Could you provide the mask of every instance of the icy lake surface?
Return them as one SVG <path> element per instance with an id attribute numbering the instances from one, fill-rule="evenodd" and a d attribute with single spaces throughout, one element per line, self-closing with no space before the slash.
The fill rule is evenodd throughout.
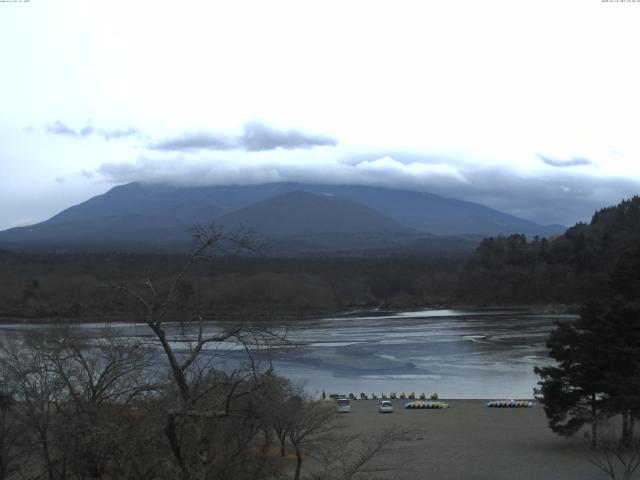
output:
<path id="1" fill-rule="evenodd" d="M 434 310 L 415 312 L 405 312 L 391 315 L 325 319 L 306 323 L 292 328 L 288 337 L 306 344 L 306 350 L 276 356 L 274 363 L 278 372 L 295 380 L 305 382 L 307 391 L 333 393 L 410 392 L 430 394 L 435 391 L 442 398 L 530 398 L 538 380 L 533 371 L 534 366 L 548 364 L 545 342 L 556 320 L 568 320 L 574 317 L 569 315 L 538 315 L 516 310 Z"/>
<path id="2" fill-rule="evenodd" d="M 538 381 L 533 371 L 534 366 L 548 364 L 545 342 L 556 320 L 571 320 L 572 315 L 541 315 L 515 309 L 471 310 L 435 310 L 380 314 L 367 312 L 321 319 L 292 322 L 288 326 L 287 338 L 301 347 L 272 353 L 275 372 L 303 385 L 309 394 L 319 395 L 323 390 L 327 393 L 384 393 L 394 392 L 437 393 L 442 398 L 531 398 L 533 388 Z M 152 338 L 146 326 L 130 324 L 115 324 L 111 328 L 126 336 Z M 245 354 L 232 347 L 212 346 L 206 354 L 222 353 L 231 361 Z M 1 325 L 0 336 L 18 335 L 25 325 Z M 80 327 L 98 333 L 105 325 L 91 324 Z M 216 324 L 207 324 L 207 330 L 216 331 L 221 327 Z"/>

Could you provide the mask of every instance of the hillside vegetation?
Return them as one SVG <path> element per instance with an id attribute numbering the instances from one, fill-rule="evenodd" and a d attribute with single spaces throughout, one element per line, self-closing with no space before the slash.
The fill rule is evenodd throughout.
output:
<path id="1" fill-rule="evenodd" d="M 568 229 L 565 234 L 548 239 L 536 237 L 529 241 L 522 235 L 484 239 L 478 248 L 466 262 L 460 274 L 457 298 L 488 303 L 546 302 L 561 303 L 578 303 L 605 295 L 608 287 L 608 277 L 619 260 L 636 252 L 640 245 L 640 197 L 636 196 L 615 206 L 601 209 L 594 214 L 590 223 L 580 223 Z"/>
<path id="2" fill-rule="evenodd" d="M 524 304 L 576 304 L 606 295 L 609 275 L 615 266 L 640 249 L 640 196 L 594 213 L 591 223 L 578 223 L 561 236 L 527 239 L 523 234 L 485 238 L 476 250 L 466 258 L 441 258 L 424 255 L 373 257 L 215 257 L 199 265 L 185 278 L 182 287 L 185 308 L 196 306 L 204 316 L 221 318 L 248 313 L 254 318 L 271 318 L 286 314 L 298 317 L 359 308 L 407 309 L 452 304 L 489 305 Z M 118 316 L 132 310 L 125 299 L 119 298 L 106 286 L 152 279 L 162 286 L 186 261 L 185 255 L 163 255 L 118 253 L 84 254 L 45 254 L 0 252 L 0 316 L 6 319 L 71 317 L 79 320 L 101 316 Z"/>
<path id="3" fill-rule="evenodd" d="M 241 312 L 263 317 L 286 313 L 296 316 L 319 314 L 353 308 L 371 307 L 406 308 L 445 302 L 454 289 L 460 261 L 419 257 L 381 258 L 321 258 L 217 257 L 198 265 L 183 281 L 185 307 L 196 306 L 206 316 L 223 317 Z M 122 312 L 131 312 L 126 299 L 117 297 L 107 286 L 124 282 L 130 284 L 150 278 L 159 285 L 165 284 L 186 262 L 185 256 L 121 254 L 63 254 L 53 255 L 0 252 L 0 318 L 55 318 L 69 316 L 79 319 L 103 315 L 118 316 Z"/>

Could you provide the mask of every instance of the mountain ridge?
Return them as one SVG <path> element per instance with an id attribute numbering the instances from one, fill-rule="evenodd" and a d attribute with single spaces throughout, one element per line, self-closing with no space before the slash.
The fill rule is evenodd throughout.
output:
<path id="1" fill-rule="evenodd" d="M 183 249 L 189 244 L 188 227 L 196 223 L 215 223 L 252 228 L 272 239 L 323 237 L 322 247 L 345 244 L 339 236 L 354 236 L 347 243 L 354 246 L 360 240 L 365 248 L 402 248 L 402 242 L 388 241 L 394 236 L 412 242 L 435 235 L 471 238 L 473 244 L 482 236 L 517 233 L 545 236 L 565 229 L 559 226 L 544 226 L 481 205 L 427 193 L 366 186 L 280 183 L 240 186 L 205 186 L 189 187 L 135 182 L 114 187 L 107 192 L 64 210 L 46 221 L 31 226 L 14 228 L 0 232 L 0 244 L 14 248 L 44 247 L 71 248 L 88 245 L 98 248 L 122 248 L 130 244 L 138 248 Z M 332 243 L 329 233 L 335 237 Z"/>
<path id="2" fill-rule="evenodd" d="M 293 190 L 244 207 L 216 219 L 218 223 L 232 229 L 247 225 L 261 233 L 273 237 L 284 237 L 303 234 L 307 235 L 328 233 L 343 234 L 353 234 L 362 232 L 408 234 L 417 233 L 393 220 L 355 201 L 330 195 L 320 195 L 298 190 Z M 279 222 L 279 220 L 286 218 L 286 223 Z M 336 211 L 340 211 L 340 215 L 336 215 Z"/>

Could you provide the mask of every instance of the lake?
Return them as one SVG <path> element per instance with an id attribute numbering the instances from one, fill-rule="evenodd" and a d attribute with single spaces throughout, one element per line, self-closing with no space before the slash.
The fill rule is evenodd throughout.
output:
<path id="1" fill-rule="evenodd" d="M 277 372 L 299 381 L 304 381 L 308 392 L 344 393 L 423 392 L 429 394 L 435 391 L 443 398 L 530 398 L 538 380 L 533 371 L 533 366 L 549 364 L 545 342 L 556 320 L 569 320 L 576 317 L 569 315 L 540 315 L 521 310 L 500 309 L 496 310 L 438 310 L 407 312 L 377 316 L 340 317 L 307 322 L 303 325 L 297 325 L 290 330 L 290 338 L 303 342 L 306 346 L 305 351 L 276 355 L 274 362 Z"/>
<path id="2" fill-rule="evenodd" d="M 303 385 L 307 392 L 313 395 L 336 393 L 384 393 L 394 392 L 437 393 L 442 398 L 531 398 L 533 388 L 538 380 L 533 372 L 533 366 L 549 364 L 545 343 L 555 321 L 572 320 L 574 315 L 535 314 L 523 309 L 461 309 L 457 310 L 429 310 L 382 314 L 375 312 L 365 312 L 320 319 L 300 321 L 289 324 L 287 337 L 302 347 L 273 352 L 272 359 L 275 372 Z M 152 338 L 145 325 L 119 323 L 112 326 L 123 335 Z M 26 328 L 23 324 L 0 325 L 0 335 L 13 336 Z M 240 351 L 219 345 L 214 348 L 231 361 L 241 355 Z M 105 325 L 88 323 L 80 328 L 101 330 Z M 209 323 L 206 330 L 215 331 L 221 329 L 219 324 Z M 213 354 L 213 346 L 206 352 Z"/>

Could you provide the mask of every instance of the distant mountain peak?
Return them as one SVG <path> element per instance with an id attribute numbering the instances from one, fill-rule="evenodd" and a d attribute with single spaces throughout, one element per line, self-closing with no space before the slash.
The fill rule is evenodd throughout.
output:
<path id="1" fill-rule="evenodd" d="M 466 238 L 513 233 L 546 236 L 564 231 L 561 227 L 546 227 L 475 203 L 443 197 L 426 192 L 409 191 L 380 187 L 349 185 L 311 185 L 286 182 L 255 185 L 183 186 L 136 182 L 114 187 L 106 193 L 69 208 L 40 224 L 0 232 L 0 245 L 21 248 L 52 246 L 104 248 L 123 248 L 129 244 L 139 248 L 185 248 L 189 243 L 188 227 L 194 223 L 222 223 L 231 226 L 244 225 L 273 238 L 312 237 L 308 242 L 315 245 L 322 237 L 326 245 L 336 245 L 351 236 L 350 245 L 357 247 L 376 244 L 389 248 L 401 248 L 397 238 L 427 238 L 432 235 L 462 236 Z"/>
<path id="2" fill-rule="evenodd" d="M 338 234 L 372 233 L 413 233 L 412 230 L 385 216 L 355 201 L 332 195 L 310 193 L 302 190 L 293 190 L 267 199 L 218 218 L 216 222 L 232 228 L 242 225 L 250 227 L 263 234 L 273 237 L 279 237 L 333 233 Z"/>

